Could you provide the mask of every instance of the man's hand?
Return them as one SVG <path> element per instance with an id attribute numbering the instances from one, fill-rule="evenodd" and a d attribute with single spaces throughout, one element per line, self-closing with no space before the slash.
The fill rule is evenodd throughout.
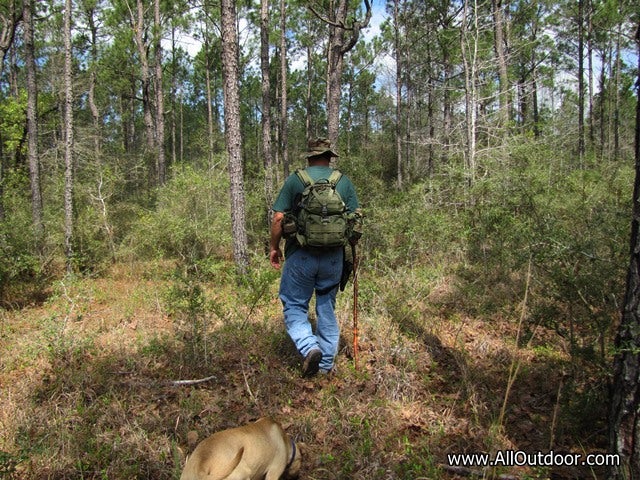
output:
<path id="1" fill-rule="evenodd" d="M 279 246 L 282 235 L 282 222 L 284 218 L 284 214 L 281 212 L 274 212 L 270 233 L 270 252 L 269 256 L 271 265 L 278 270 L 281 267 L 283 256 L 282 252 Z"/>
<path id="2" fill-rule="evenodd" d="M 278 248 L 270 251 L 270 262 L 273 267 L 277 269 L 279 269 L 281 266 L 282 261 L 283 257 L 282 251 Z"/>

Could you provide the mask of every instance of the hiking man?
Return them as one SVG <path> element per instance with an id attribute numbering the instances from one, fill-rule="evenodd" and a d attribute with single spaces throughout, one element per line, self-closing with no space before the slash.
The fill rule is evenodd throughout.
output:
<path id="1" fill-rule="evenodd" d="M 338 157 L 327 139 L 321 138 L 309 142 L 306 154 L 308 167 L 291 174 L 286 180 L 273 206 L 274 213 L 271 227 L 270 242 L 270 264 L 277 269 L 281 267 L 283 256 L 280 246 L 284 226 L 285 246 L 285 259 L 279 293 L 283 306 L 285 328 L 303 358 L 302 375 L 308 377 L 319 373 L 328 373 L 332 370 L 338 350 L 340 333 L 334 310 L 338 288 L 342 278 L 345 245 L 350 242 L 355 245 L 361 231 L 360 224 L 359 205 L 354 185 L 351 180 L 330 166 L 331 157 Z M 330 233 L 311 231 L 305 234 L 301 225 L 302 213 L 297 213 L 311 185 L 336 182 L 332 191 L 338 194 L 345 215 L 352 227 L 342 234 L 344 239 L 328 240 L 328 246 L 318 246 L 327 238 L 334 236 L 335 231 L 341 230 L 338 215 L 315 222 L 317 229 L 324 228 L 321 224 L 325 223 L 334 225 Z M 315 290 L 316 298 L 316 329 L 315 334 L 308 317 L 309 304 Z M 323 236 L 319 241 L 313 238 L 319 235 Z M 292 216 L 298 220 L 291 222 Z M 297 223 L 292 228 L 290 223 Z"/>

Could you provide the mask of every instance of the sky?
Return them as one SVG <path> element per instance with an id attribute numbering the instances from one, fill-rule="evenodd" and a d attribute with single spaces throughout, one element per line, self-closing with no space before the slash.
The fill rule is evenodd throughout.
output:
<path id="1" fill-rule="evenodd" d="M 386 18 L 385 7 L 386 0 L 371 0 L 372 10 L 372 17 L 368 28 L 361 32 L 363 40 L 369 41 L 374 37 L 380 33 L 380 27 Z M 190 35 L 183 35 L 177 40 L 179 45 L 187 51 L 192 58 L 201 50 L 201 42 Z M 165 48 L 170 49 L 171 47 L 168 40 L 165 44 Z M 242 28 L 242 19 L 241 21 L 240 30 L 247 30 Z M 295 64 L 291 67 L 295 69 Z"/>

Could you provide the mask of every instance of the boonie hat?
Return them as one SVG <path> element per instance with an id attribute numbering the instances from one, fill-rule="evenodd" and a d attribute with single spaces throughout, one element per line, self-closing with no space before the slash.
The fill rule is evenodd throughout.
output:
<path id="1" fill-rule="evenodd" d="M 325 138 L 316 138 L 318 139 L 308 141 L 308 148 L 306 153 L 305 158 L 322 155 L 329 152 L 331 157 L 340 157 L 336 152 L 332 150 L 330 141 Z"/>

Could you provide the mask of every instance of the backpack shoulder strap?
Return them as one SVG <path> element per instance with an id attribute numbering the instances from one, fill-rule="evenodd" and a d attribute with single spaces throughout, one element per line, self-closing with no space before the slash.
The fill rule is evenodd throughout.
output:
<path id="1" fill-rule="evenodd" d="M 335 169 L 332 173 L 328 179 L 329 183 L 330 183 L 335 187 L 341 178 L 342 174 L 339 170 Z"/>
<path id="2" fill-rule="evenodd" d="M 305 187 L 307 187 L 314 184 L 313 180 L 305 169 L 300 168 L 296 170 L 297 177 L 301 180 Z"/>
<path id="3" fill-rule="evenodd" d="M 342 172 L 339 170 L 334 170 L 331 174 L 328 179 L 330 184 L 335 188 L 338 183 L 342 177 Z"/>

